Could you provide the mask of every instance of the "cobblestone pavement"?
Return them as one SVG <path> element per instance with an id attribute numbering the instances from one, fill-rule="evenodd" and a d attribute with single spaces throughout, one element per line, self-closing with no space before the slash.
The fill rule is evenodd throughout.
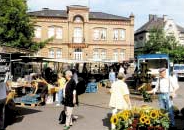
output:
<path id="1" fill-rule="evenodd" d="M 110 96 L 108 88 L 100 87 L 97 93 L 86 93 L 79 96 L 80 101 L 80 105 L 76 107 L 75 106 L 74 115 L 78 115 L 78 118 L 71 128 L 71 130 L 110 130 L 110 124 L 109 120 L 111 114 L 110 113 L 111 111 L 108 106 Z M 26 107 L 17 107 L 18 112 L 19 114 L 12 124 L 7 126 L 6 130 L 62 130 L 64 125 L 59 124 L 58 121 L 58 117 L 60 113 L 60 111 L 64 108 L 60 107 L 56 107 L 55 104 L 47 104 L 46 106 Z M 184 102 L 183 104 L 184 98 L 184 87 L 183 82 L 180 82 L 180 88 L 178 92 L 177 91 L 177 96 L 174 100 L 174 104 L 180 109 L 184 107 Z M 146 104 L 154 107 L 158 107 L 158 104 L 157 99 L 153 99 L 153 102 L 149 103 L 147 103 L 143 102 L 142 97 L 140 96 L 131 95 L 131 99 L 133 107 L 134 106 L 140 106 L 144 104 Z M 184 120 L 180 117 L 176 117 L 177 127 L 180 130 L 184 127 Z"/>

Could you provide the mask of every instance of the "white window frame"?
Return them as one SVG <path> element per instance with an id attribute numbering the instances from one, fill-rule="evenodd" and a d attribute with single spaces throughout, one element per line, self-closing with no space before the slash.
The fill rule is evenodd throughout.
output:
<path id="1" fill-rule="evenodd" d="M 93 32 L 94 40 L 99 40 L 100 38 L 100 33 L 99 29 L 94 29 L 94 34 Z"/>
<path id="2" fill-rule="evenodd" d="M 53 48 L 50 48 L 49 51 L 49 56 L 47 57 L 51 58 L 54 58 L 55 57 L 55 53 Z"/>
<path id="3" fill-rule="evenodd" d="M 101 40 L 106 40 L 107 34 L 107 33 L 106 29 L 102 29 L 101 32 Z"/>
<path id="4" fill-rule="evenodd" d="M 48 38 L 54 37 L 55 35 L 55 28 L 53 27 L 48 27 Z"/>
<path id="5" fill-rule="evenodd" d="M 118 61 L 118 50 L 114 50 L 113 53 L 113 57 L 114 61 Z"/>
<path id="6" fill-rule="evenodd" d="M 104 60 L 106 59 L 106 51 L 107 50 L 103 49 L 101 51 L 101 59 Z"/>
<path id="7" fill-rule="evenodd" d="M 40 26 L 36 26 L 34 27 L 35 31 L 34 29 L 34 34 L 35 38 L 41 38 L 41 27 Z"/>
<path id="8" fill-rule="evenodd" d="M 126 30 L 124 29 L 114 29 L 113 32 L 113 40 L 125 40 Z"/>
<path id="9" fill-rule="evenodd" d="M 120 40 L 125 40 L 125 30 L 124 29 L 120 29 Z"/>
<path id="10" fill-rule="evenodd" d="M 107 29 L 105 28 L 95 28 L 93 32 L 93 39 L 96 40 L 106 40 L 107 38 Z"/>
<path id="11" fill-rule="evenodd" d="M 113 32 L 113 40 L 118 40 L 118 30 L 116 28 Z"/>
<path id="12" fill-rule="evenodd" d="M 62 39 L 63 31 L 64 30 L 60 27 L 57 27 L 56 30 L 56 39 Z"/>
<path id="13" fill-rule="evenodd" d="M 56 58 L 59 58 L 57 59 L 62 58 L 62 49 L 59 49 L 59 47 L 56 51 Z"/>
<path id="14" fill-rule="evenodd" d="M 74 52 L 74 59 L 77 60 L 82 60 L 83 59 L 82 56 L 82 52 Z"/>
<path id="15" fill-rule="evenodd" d="M 121 61 L 125 60 L 125 50 L 123 49 L 121 49 L 120 54 L 120 60 L 123 60 Z"/>
<path id="16" fill-rule="evenodd" d="M 94 49 L 93 52 L 93 60 L 95 61 L 99 60 L 99 50 L 98 49 Z"/>
<path id="17" fill-rule="evenodd" d="M 83 60 L 83 53 L 81 49 L 76 49 L 74 52 L 74 59 L 77 60 Z"/>
<path id="18" fill-rule="evenodd" d="M 82 28 L 80 27 L 75 27 L 74 29 L 74 33 L 73 42 L 76 43 L 82 43 L 83 42 L 82 35 L 83 37 Z"/>

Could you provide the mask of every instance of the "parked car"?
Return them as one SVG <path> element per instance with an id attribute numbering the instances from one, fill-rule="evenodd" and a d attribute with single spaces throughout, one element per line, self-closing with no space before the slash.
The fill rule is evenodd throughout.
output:
<path id="1" fill-rule="evenodd" d="M 174 64 L 173 71 L 177 76 L 179 78 L 184 78 L 184 64 Z"/>

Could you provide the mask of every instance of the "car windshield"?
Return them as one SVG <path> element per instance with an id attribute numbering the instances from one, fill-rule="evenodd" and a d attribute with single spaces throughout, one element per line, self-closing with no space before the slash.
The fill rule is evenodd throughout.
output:
<path id="1" fill-rule="evenodd" d="M 174 70 L 184 70 L 184 65 L 182 66 L 174 66 Z"/>
<path id="2" fill-rule="evenodd" d="M 168 63 L 166 59 L 148 59 L 144 60 L 140 60 L 140 64 L 142 62 L 146 62 L 148 66 L 148 68 L 153 69 L 158 69 L 162 67 L 164 67 L 168 68 Z"/>

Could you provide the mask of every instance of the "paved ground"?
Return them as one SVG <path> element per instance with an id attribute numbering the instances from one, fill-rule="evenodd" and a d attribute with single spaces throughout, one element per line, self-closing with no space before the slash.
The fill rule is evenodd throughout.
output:
<path id="1" fill-rule="evenodd" d="M 108 106 L 110 95 L 108 91 L 110 89 L 106 88 L 102 88 L 104 87 L 98 89 L 100 90 L 96 93 L 86 93 L 82 95 L 79 97 L 80 101 L 80 106 L 76 107 L 75 108 L 74 114 L 79 116 L 78 120 L 77 120 L 71 128 L 71 130 L 110 130 L 110 125 L 109 121 L 110 117 L 110 110 Z M 45 106 L 29 107 L 17 107 L 17 110 L 19 110 L 19 115 L 14 121 L 11 125 L 7 126 L 6 130 L 61 130 L 63 129 L 63 125 L 58 124 L 58 118 L 59 114 L 62 109 L 62 107 L 56 107 L 55 104 L 50 104 Z M 180 82 L 180 88 L 178 92 L 178 96 L 174 99 L 175 105 L 180 109 L 184 107 L 184 102 L 183 104 L 184 98 L 184 87 L 183 82 Z M 140 106 L 144 104 L 147 104 L 154 107 L 158 107 L 157 103 L 157 99 L 154 99 L 152 103 L 147 103 L 143 102 L 142 97 L 131 95 L 131 99 L 133 106 Z M 178 129 L 180 129 L 184 128 L 184 119 L 177 117 L 176 120 Z"/>

